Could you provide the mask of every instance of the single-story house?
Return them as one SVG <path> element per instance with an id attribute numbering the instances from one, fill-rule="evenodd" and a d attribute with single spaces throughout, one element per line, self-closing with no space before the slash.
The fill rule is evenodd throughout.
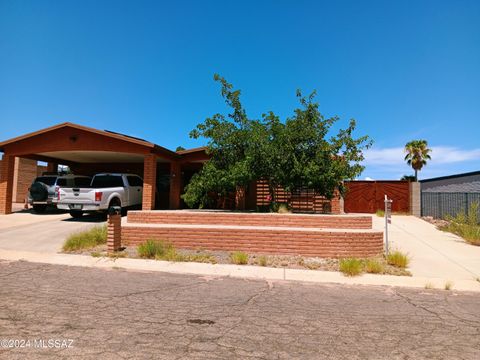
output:
<path id="1" fill-rule="evenodd" d="M 142 210 L 163 209 L 179 209 L 184 206 L 181 197 L 184 187 L 209 158 L 204 147 L 179 151 L 172 151 L 149 141 L 107 130 L 101 130 L 66 122 L 0 142 L 0 150 L 3 154 L 0 169 L 0 214 L 12 213 L 12 201 L 23 202 L 26 196 L 26 190 L 38 173 L 44 170 L 37 167 L 38 161 L 47 163 L 47 171 L 56 171 L 59 164 L 67 165 L 74 174 L 91 176 L 100 172 L 119 172 L 139 174 L 144 180 Z M 330 201 L 306 189 L 302 189 L 291 194 L 279 191 L 280 195 L 300 211 L 309 212 L 327 212 L 338 213 L 342 212 L 342 203 L 339 195 Z M 233 194 L 234 203 L 241 203 L 242 209 L 253 209 L 267 204 L 267 186 L 260 181 L 252 183 L 242 194 Z M 223 201 L 223 206 L 227 208 L 231 207 L 231 202 Z"/>

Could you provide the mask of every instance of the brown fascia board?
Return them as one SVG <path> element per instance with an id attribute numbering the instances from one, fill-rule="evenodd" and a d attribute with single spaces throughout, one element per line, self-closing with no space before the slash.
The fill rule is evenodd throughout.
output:
<path id="1" fill-rule="evenodd" d="M 65 127 L 69 127 L 85 131 L 90 132 L 117 139 L 133 143 L 139 144 L 144 146 L 154 148 L 155 144 L 137 139 L 131 138 L 127 136 L 123 136 L 119 134 L 112 133 L 96 129 L 68 122 L 64 122 L 56 125 L 33 132 L 29 133 L 10 139 L 4 141 L 0 143 L 0 150 L 3 151 L 4 146 L 14 142 L 20 141 L 28 138 L 36 136 Z"/>

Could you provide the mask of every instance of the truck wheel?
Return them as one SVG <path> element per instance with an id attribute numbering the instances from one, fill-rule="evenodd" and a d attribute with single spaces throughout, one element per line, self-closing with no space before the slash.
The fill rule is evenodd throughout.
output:
<path id="1" fill-rule="evenodd" d="M 44 204 L 34 204 L 33 207 L 34 212 L 39 213 L 44 213 L 46 209 L 47 206 Z"/>
<path id="2" fill-rule="evenodd" d="M 70 211 L 70 213 L 71 217 L 76 218 L 81 218 L 83 216 L 83 212 L 81 211 L 75 210 L 77 211 L 74 210 Z"/>

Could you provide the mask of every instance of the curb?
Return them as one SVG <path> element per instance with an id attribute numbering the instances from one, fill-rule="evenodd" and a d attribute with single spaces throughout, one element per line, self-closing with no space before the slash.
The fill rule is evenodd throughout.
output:
<path id="1" fill-rule="evenodd" d="M 86 255 L 79 255 L 55 253 L 42 253 L 0 250 L 0 259 L 10 261 L 24 261 L 57 265 L 76 266 L 109 269 L 119 268 L 134 271 L 167 272 L 166 273 L 212 276 L 220 277 L 225 276 L 248 279 L 265 280 L 281 280 L 314 283 L 332 283 L 350 285 L 368 285 L 402 287 L 425 288 L 427 284 L 434 289 L 444 289 L 446 282 L 452 283 L 452 290 L 480 292 L 480 282 L 474 279 L 451 280 L 449 279 L 367 274 L 356 277 L 346 277 L 339 272 L 278 268 L 272 268 L 256 266 L 244 266 L 224 264 L 212 264 L 188 262 L 177 263 L 165 261 L 137 259 L 123 258 L 113 259 L 105 257 L 97 258 Z"/>

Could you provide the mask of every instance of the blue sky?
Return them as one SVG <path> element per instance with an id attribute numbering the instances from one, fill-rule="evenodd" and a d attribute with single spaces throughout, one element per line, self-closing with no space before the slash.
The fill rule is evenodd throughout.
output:
<path id="1" fill-rule="evenodd" d="M 358 121 L 358 135 L 369 134 L 376 143 L 367 156 L 366 169 L 360 178 L 395 179 L 412 172 L 403 162 L 402 148 L 407 141 L 418 138 L 427 139 L 433 148 L 432 161 L 419 175 L 424 178 L 480 169 L 480 1 L 168 1 L 42 1 L 0 0 L 0 104 L 1 140 L 65 121 L 132 134 L 172 149 L 179 145 L 186 147 L 200 146 L 202 142 L 189 139 L 188 134 L 195 125 L 214 113 L 226 111 L 212 74 L 220 73 L 242 91 L 244 104 L 251 118 L 270 110 L 284 118 L 290 115 L 297 104 L 295 92 L 298 87 L 306 93 L 317 88 L 322 113 L 327 116 L 339 115 L 344 126 L 351 117 Z"/>

